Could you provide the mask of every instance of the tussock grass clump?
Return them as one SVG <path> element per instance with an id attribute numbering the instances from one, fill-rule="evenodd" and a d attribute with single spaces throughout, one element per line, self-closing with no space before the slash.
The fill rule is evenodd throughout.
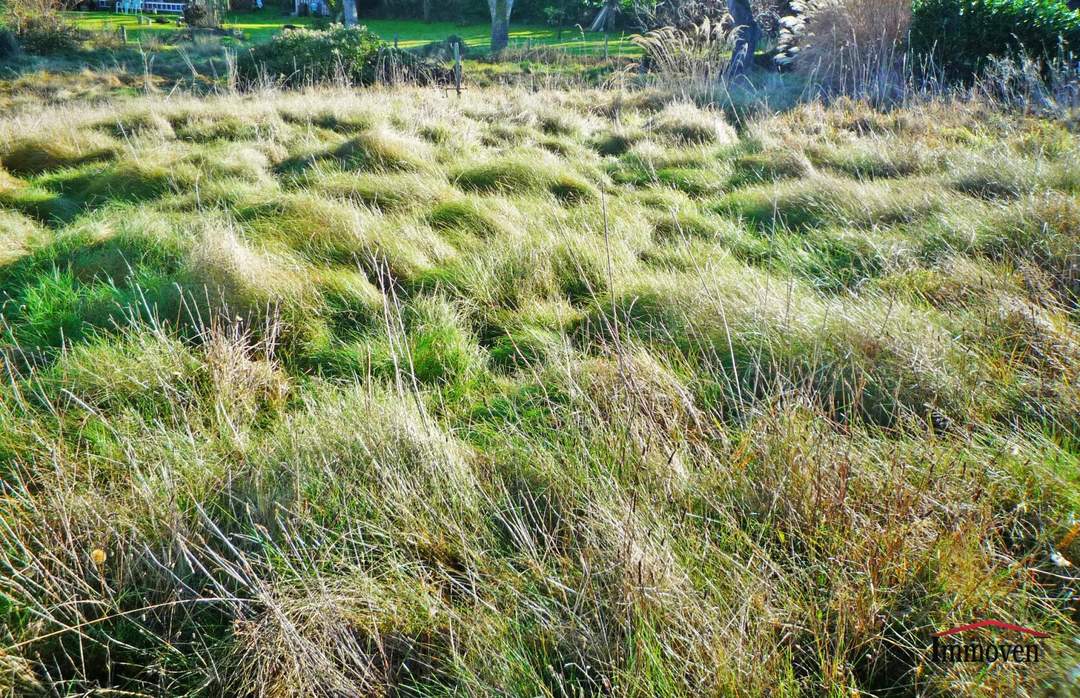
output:
<path id="1" fill-rule="evenodd" d="M 595 199 L 599 196 L 597 189 L 583 178 L 566 172 L 556 174 L 554 179 L 548 186 L 549 191 L 558 199 L 568 204 L 572 204 Z"/>
<path id="2" fill-rule="evenodd" d="M 530 366 L 541 367 L 564 349 L 566 345 L 565 337 L 558 331 L 529 323 L 513 322 L 510 327 L 505 329 L 490 342 L 489 353 L 494 365 L 506 368 L 518 368 Z"/>
<path id="3" fill-rule="evenodd" d="M 168 117 L 177 138 L 197 143 L 206 143 L 216 141 L 242 141 L 259 140 L 272 137 L 284 128 L 284 122 L 273 112 L 248 108 L 241 111 L 221 113 L 201 108 L 193 111 L 182 111 L 174 113 Z"/>
<path id="4" fill-rule="evenodd" d="M 965 162 L 954 164 L 951 186 L 956 190 L 974 196 L 990 199 L 1013 199 L 1033 191 L 1038 184 L 1038 177 L 1032 162 L 1018 159 L 1010 159 L 1007 167 L 1002 166 L 1000 158 L 987 158 L 969 159 Z"/>
<path id="5" fill-rule="evenodd" d="M 316 168 L 305 173 L 294 181 L 298 186 L 316 191 L 325 196 L 346 200 L 387 213 L 409 210 L 426 207 L 451 194 L 453 190 L 443 181 L 427 173 L 358 173 Z"/>
<path id="6" fill-rule="evenodd" d="M 654 233 L 658 241 L 678 240 L 689 237 L 712 238 L 728 226 L 692 210 L 681 211 L 669 210 L 666 215 L 661 212 L 657 217 L 654 226 Z"/>
<path id="7" fill-rule="evenodd" d="M 124 158 L 103 170 L 91 171 L 81 178 L 80 186 L 75 195 L 89 206 L 99 206 L 111 201 L 124 201 L 135 202 L 158 198 L 170 192 L 181 192 L 194 185 L 198 178 L 195 169 L 190 165 L 181 163 L 174 157 L 168 154 L 161 158 L 155 158 L 153 153 L 147 153 L 138 158 Z"/>
<path id="8" fill-rule="evenodd" d="M 656 171 L 655 175 L 656 181 L 693 196 L 698 197 L 720 194 L 726 187 L 726 180 L 723 176 L 708 170 L 704 170 L 693 168 L 668 167 Z"/>
<path id="9" fill-rule="evenodd" d="M 94 408 L 109 410 L 130 409 L 147 416 L 169 417 L 168 410 L 193 400 L 209 387 L 204 365 L 195 351 L 184 343 L 162 332 L 146 331 L 133 331 L 121 337 L 98 337 L 85 344 L 76 345 L 62 354 L 55 364 L 40 376 L 42 390 L 53 402 L 89 405 Z"/>
<path id="10" fill-rule="evenodd" d="M 777 148 L 741 155 L 735 158 L 732 163 L 734 171 L 729 184 L 736 187 L 757 183 L 809 177 L 814 170 L 810 161 L 803 153 L 791 148 Z"/>
<path id="11" fill-rule="evenodd" d="M 20 212 L 46 225 L 52 226 L 68 222 L 75 218 L 80 211 L 79 203 L 54 192 L 35 186 L 23 186 L 0 188 L 0 204 Z"/>
<path id="12" fill-rule="evenodd" d="M 353 333 L 369 326 L 382 318 L 385 299 L 382 293 L 366 276 L 355 269 L 347 267 L 334 267 L 320 270 L 315 274 L 314 280 L 321 295 L 321 299 L 328 307 L 335 326 L 344 333 Z"/>
<path id="13" fill-rule="evenodd" d="M 6 265 L 28 254 L 47 239 L 45 233 L 30 219 L 15 212 L 0 210 L 0 265 Z"/>
<path id="14" fill-rule="evenodd" d="M 437 145 L 444 145 L 452 143 L 454 139 L 454 130 L 449 124 L 436 122 L 422 125 L 418 128 L 417 132 L 422 138 L 430 143 Z"/>
<path id="15" fill-rule="evenodd" d="M 452 180 L 456 185 L 468 191 L 488 192 L 508 194 L 519 193 L 531 193 L 545 188 L 550 183 L 551 178 L 545 167 L 534 161 L 529 161 L 522 155 L 521 157 L 507 157 L 465 167 L 458 171 Z"/>
<path id="16" fill-rule="evenodd" d="M 446 301 L 438 299 L 425 299 L 410 306 L 407 317 L 409 337 L 409 361 L 412 374 L 423 383 L 455 384 L 460 385 L 468 382 L 483 366 L 483 358 L 479 348 L 471 334 L 461 311 Z"/>
<path id="17" fill-rule="evenodd" d="M 261 314 L 276 306 L 302 310 L 311 310 L 312 295 L 295 261 L 284 255 L 276 254 L 265 248 L 260 249 L 247 242 L 239 231 L 227 221 L 213 221 L 195 231 L 195 240 L 184 260 L 182 274 L 183 284 L 180 290 L 186 290 L 189 303 L 208 308 L 207 315 L 212 318 L 217 310 L 231 311 L 240 315 Z"/>
<path id="18" fill-rule="evenodd" d="M 310 124 L 344 134 L 349 135 L 375 128 L 378 124 L 378 119 L 375 114 L 364 111 L 341 111 L 327 110 L 312 115 L 283 112 L 281 117 L 292 123 Z"/>
<path id="19" fill-rule="evenodd" d="M 453 177 L 453 183 L 462 189 L 468 191 L 508 195 L 515 194 L 521 195 L 547 190 L 557 198 L 567 202 L 576 202 L 596 198 L 597 192 L 591 184 L 579 176 L 557 168 L 543 159 L 528 159 L 527 154 L 523 153 L 460 168 Z"/>
<path id="20" fill-rule="evenodd" d="M 714 144 L 726 145 L 736 142 L 735 130 L 725 122 L 721 113 L 705 111 L 689 103 L 670 104 L 646 124 L 646 130 L 661 137 L 685 144 Z"/>
<path id="21" fill-rule="evenodd" d="M 856 179 L 896 178 L 928 173 L 940 169 L 943 158 L 928 150 L 923 144 L 888 141 L 881 139 L 866 139 L 849 146 L 817 145 L 812 144 L 804 150 L 816 165 L 844 173 Z"/>
<path id="22" fill-rule="evenodd" d="M 273 160 L 281 155 L 272 147 L 259 147 L 253 144 L 238 143 L 207 147 L 196 151 L 186 158 L 184 162 L 189 162 L 208 178 L 213 180 L 230 179 L 237 179 L 272 187 L 273 183 L 269 178 L 269 170 Z"/>
<path id="23" fill-rule="evenodd" d="M 384 131 L 363 133 L 343 144 L 334 151 L 334 155 L 346 167 L 362 170 L 380 170 L 397 171 L 422 169 L 430 157 L 423 143 Z"/>
<path id="24" fill-rule="evenodd" d="M 538 126 L 541 132 L 549 135 L 570 136 L 578 135 L 583 127 L 582 121 L 571 111 L 562 111 L 552 110 L 540 113 L 537 118 Z"/>
<path id="25" fill-rule="evenodd" d="M 344 263 L 354 262 L 368 250 L 365 228 L 371 220 L 360 209 L 307 192 L 290 194 L 248 207 L 240 212 L 247 228 L 264 241 L 282 243 L 313 261 Z"/>
<path id="26" fill-rule="evenodd" d="M 607 156 L 617 156 L 626 153 L 637 143 L 645 138 L 644 133 L 639 131 L 617 130 L 602 134 L 593 142 L 593 146 L 599 154 Z"/>
<path id="27" fill-rule="evenodd" d="M 717 204 L 718 210 L 733 212 L 759 224 L 796 228 L 817 227 L 833 224 L 869 225 L 910 223 L 920 221 L 944 209 L 946 200 L 940 193 L 908 181 L 898 184 L 879 184 L 859 183 L 823 175 L 819 175 L 805 180 L 776 183 L 770 186 L 746 188 L 727 195 Z"/>
<path id="28" fill-rule="evenodd" d="M 503 222 L 489 211 L 490 206 L 482 199 L 462 198 L 439 203 L 432 208 L 427 217 L 428 222 L 437 229 L 464 233 L 482 239 L 502 235 L 508 232 Z"/>
<path id="29" fill-rule="evenodd" d="M 164 115 L 156 111 L 132 111 L 127 113 L 122 113 L 100 122 L 97 127 L 117 139 L 122 140 L 133 138 L 147 138 L 170 139 L 176 136 L 172 124 Z"/>
<path id="30" fill-rule="evenodd" d="M 46 136 L 23 137 L 8 143 L 0 144 L 0 164 L 9 172 L 17 176 L 31 176 L 68 167 L 72 167 L 91 162 L 106 161 L 113 159 L 118 153 L 118 148 L 114 141 L 101 134 L 95 134 L 89 131 L 77 131 L 65 135 L 53 134 Z"/>
<path id="31" fill-rule="evenodd" d="M 1021 260 L 1034 264 L 1050 276 L 1049 289 L 1062 296 L 1068 305 L 1075 306 L 1080 296 L 1080 207 L 1073 197 L 1051 192 L 1027 198 L 1018 205 L 993 218 L 982 232 L 981 249 L 995 259 Z"/>

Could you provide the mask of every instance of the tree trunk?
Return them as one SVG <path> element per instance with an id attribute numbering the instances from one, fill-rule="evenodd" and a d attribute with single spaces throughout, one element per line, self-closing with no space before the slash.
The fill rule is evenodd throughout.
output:
<path id="1" fill-rule="evenodd" d="M 512 6 L 512 0 L 489 0 L 489 6 L 492 21 L 491 40 L 491 53 L 496 54 L 502 51 L 508 46 L 509 38 L 509 23 Z"/>
<path id="2" fill-rule="evenodd" d="M 423 0 L 422 5 L 422 18 L 424 22 L 431 22 L 431 0 Z"/>
<path id="3" fill-rule="evenodd" d="M 356 0 L 343 0 L 344 23 L 346 27 L 352 27 L 357 25 L 358 19 Z"/>
<path id="4" fill-rule="evenodd" d="M 744 74 L 752 62 L 760 32 L 760 28 L 755 20 L 748 0 L 727 0 L 727 7 L 733 21 L 733 34 L 735 38 L 731 60 L 727 69 L 728 77 Z"/>

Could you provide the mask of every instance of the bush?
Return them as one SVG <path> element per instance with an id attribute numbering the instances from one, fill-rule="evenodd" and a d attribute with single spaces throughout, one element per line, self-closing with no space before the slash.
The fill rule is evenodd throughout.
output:
<path id="1" fill-rule="evenodd" d="M 1080 47 L 1080 15 L 1060 0 L 915 0 L 911 36 L 912 47 L 917 53 L 933 57 L 939 67 L 952 77 L 969 78 L 982 68 L 988 57 L 1003 57 L 1022 51 L 1040 60 L 1051 57 L 1063 48 Z"/>
<path id="2" fill-rule="evenodd" d="M 0 58 L 14 55 L 10 32 L 14 33 L 19 45 L 27 52 L 44 55 L 77 50 L 80 38 L 78 30 L 72 25 L 65 21 L 60 12 L 61 6 L 57 0 L 8 0 L 0 3 L 0 24 L 7 30 L 0 30 Z"/>
<path id="3" fill-rule="evenodd" d="M 909 0 L 805 0 L 792 5 L 800 10 L 805 23 L 802 34 L 807 38 L 797 61 L 801 69 L 817 74 L 821 79 L 838 87 L 862 89 L 868 85 L 896 79 L 894 73 L 900 47 L 908 33 L 911 17 L 911 5 Z"/>
<path id="4" fill-rule="evenodd" d="M 183 11 L 184 22 L 191 27 L 201 27 L 208 26 L 208 21 L 209 14 L 205 6 L 197 3 L 193 3 L 186 5 Z"/>
<path id="5" fill-rule="evenodd" d="M 19 44 L 16 35 L 11 31 L 0 29 L 0 60 L 5 60 L 15 57 L 19 52 Z"/>
<path id="6" fill-rule="evenodd" d="M 379 52 L 382 45 L 378 37 L 364 27 L 351 28 L 335 25 L 324 31 L 300 29 L 281 32 L 270 41 L 253 48 L 240 64 L 240 75 L 251 83 L 264 76 L 292 85 L 332 81 L 339 78 L 355 84 L 370 84 L 375 78 Z"/>
<path id="7" fill-rule="evenodd" d="M 198 28 L 220 28 L 223 14 L 228 5 L 222 0 L 194 0 L 186 5 L 183 11 L 183 19 L 188 26 Z"/>
<path id="8" fill-rule="evenodd" d="M 43 55 L 70 52 L 78 49 L 79 45 L 78 31 L 72 26 L 60 21 L 52 21 L 47 17 L 42 19 L 29 22 L 19 35 L 19 39 L 23 49 L 29 53 Z"/>

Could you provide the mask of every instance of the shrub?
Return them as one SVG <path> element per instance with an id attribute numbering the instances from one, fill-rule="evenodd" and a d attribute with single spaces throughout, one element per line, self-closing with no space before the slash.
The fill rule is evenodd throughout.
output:
<path id="1" fill-rule="evenodd" d="M 910 42 L 917 53 L 932 57 L 951 77 L 970 78 L 982 67 L 989 57 L 1002 57 L 1024 51 L 1039 59 L 1045 59 L 1057 53 L 1063 44 L 1070 47 L 1080 46 L 1080 15 L 1060 0 L 915 0 Z"/>
<path id="2" fill-rule="evenodd" d="M 369 84 L 375 80 L 379 50 L 382 44 L 377 36 L 364 27 L 352 28 L 335 25 L 324 31 L 300 29 L 281 32 L 270 41 L 253 48 L 239 64 L 241 76 L 252 83 L 263 76 L 281 81 L 288 85 L 325 82 L 340 79 L 356 84 Z"/>
<path id="3" fill-rule="evenodd" d="M 19 41 L 23 49 L 28 53 L 40 55 L 47 55 L 75 51 L 79 45 L 79 36 L 76 28 L 68 24 L 58 17 L 44 16 L 27 21 L 18 35 Z"/>
<path id="4" fill-rule="evenodd" d="M 7 60 L 17 55 L 20 49 L 16 35 L 12 32 L 4 29 L 0 29 L 0 60 Z"/>
<path id="5" fill-rule="evenodd" d="M 64 20 L 60 12 L 61 6 L 58 0 L 8 0 L 0 4 L 0 23 L 14 34 L 22 48 L 30 53 L 46 55 L 74 50 L 78 47 L 79 34 L 76 28 Z M 13 56 L 18 46 L 13 45 L 9 31 L 0 30 L 0 58 Z"/>
<path id="6" fill-rule="evenodd" d="M 895 66 L 898 48 L 908 34 L 911 18 L 911 3 L 907 0 L 804 0 L 793 5 L 802 15 L 805 21 L 803 29 L 804 41 L 798 63 L 801 69 L 817 73 L 823 80 L 840 86 L 860 88 L 868 83 L 880 84 L 883 80 L 888 83 Z"/>

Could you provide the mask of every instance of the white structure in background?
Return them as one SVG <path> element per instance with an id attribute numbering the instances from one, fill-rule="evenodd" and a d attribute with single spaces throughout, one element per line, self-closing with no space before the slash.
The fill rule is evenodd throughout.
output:
<path id="1" fill-rule="evenodd" d="M 182 14 L 187 3 L 183 2 L 156 0 L 98 0 L 97 5 L 98 9 L 106 10 L 111 9 L 116 13 L 128 14 L 165 13 Z"/>
<path id="2" fill-rule="evenodd" d="M 294 0 L 294 14 L 298 16 L 310 15 L 311 16 L 330 16 L 330 10 L 326 0 Z"/>

